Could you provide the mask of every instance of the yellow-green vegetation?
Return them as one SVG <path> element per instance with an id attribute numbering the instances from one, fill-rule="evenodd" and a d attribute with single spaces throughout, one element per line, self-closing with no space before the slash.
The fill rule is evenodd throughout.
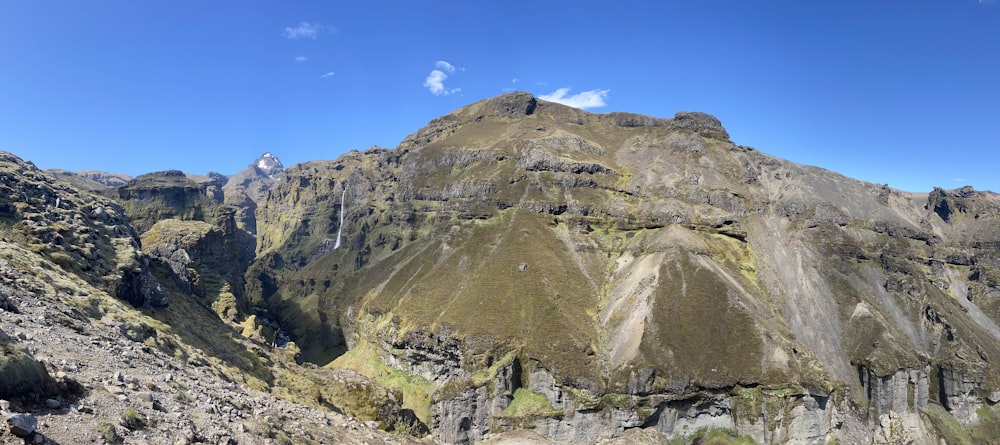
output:
<path id="1" fill-rule="evenodd" d="M 270 328 L 265 327 L 257 322 L 257 316 L 254 314 L 247 317 L 243 322 L 239 323 L 240 331 L 241 336 L 258 342 L 264 344 L 274 333 L 270 332 Z M 264 332 L 266 328 L 268 332 Z"/>
<path id="2" fill-rule="evenodd" d="M 574 264 L 572 254 L 564 243 L 551 234 L 550 219 L 534 214 L 508 209 L 492 220 L 479 223 L 469 223 L 440 241 L 428 241 L 422 246 L 412 244 L 399 253 L 407 262 L 384 264 L 367 279 L 375 278 L 382 290 L 367 301 L 368 310 L 375 313 L 392 313 L 399 317 L 401 334 L 424 325 L 434 330 L 444 327 L 475 335 L 493 336 L 500 339 L 520 339 L 528 354 L 552 363 L 568 375 L 600 382 L 595 356 L 587 356 L 596 334 L 589 312 L 596 304 L 596 291 L 589 287 L 587 277 Z M 468 314 L 490 314 L 490 322 L 486 323 Z M 363 285 L 369 283 L 351 278 L 346 284 Z"/>
<path id="3" fill-rule="evenodd" d="M 303 367 L 286 362 L 279 362 L 275 372 L 276 376 L 272 392 L 279 397 L 308 405 L 330 409 L 336 409 L 352 417 L 365 421 L 378 421 L 383 428 L 388 427 L 397 420 L 397 414 L 402 393 L 397 389 L 387 387 L 352 371 L 336 370 L 312 367 Z"/>
<path id="4" fill-rule="evenodd" d="M 128 407 L 122 414 L 122 425 L 131 430 L 140 429 L 145 426 L 145 422 L 143 419 L 134 407 Z"/>
<path id="5" fill-rule="evenodd" d="M 732 398 L 732 405 L 731 409 L 735 418 L 750 422 L 754 422 L 761 417 L 763 410 L 764 395 L 759 387 L 744 387 L 738 386 L 733 389 L 732 393 L 735 397 Z"/>
<path id="6" fill-rule="evenodd" d="M 212 308 L 221 319 L 230 322 L 234 322 L 239 314 L 238 306 L 238 302 L 236 297 L 231 290 L 230 283 L 224 282 L 217 293 L 217 297 L 211 304 Z"/>
<path id="7" fill-rule="evenodd" d="M 935 434 L 949 444 L 956 445 L 973 445 L 995 443 L 1000 436 L 1000 407 L 984 407 L 977 410 L 979 421 L 971 425 L 963 425 L 950 413 L 938 404 L 932 403 L 920 411 L 921 418 L 928 422 Z"/>
<path id="8" fill-rule="evenodd" d="M 678 443 L 688 445 L 756 445 L 756 442 L 748 435 L 740 436 L 734 431 L 728 429 L 716 428 L 702 428 L 689 435 L 685 435 L 679 439 Z"/>
<path id="9" fill-rule="evenodd" d="M 387 365 L 379 358 L 374 346 L 366 342 L 361 343 L 326 366 L 331 369 L 350 369 L 383 385 L 400 390 L 403 398 L 401 406 L 405 409 L 412 409 L 417 418 L 426 424 L 430 424 L 430 411 L 431 397 L 435 389 L 435 384 L 420 376 L 411 375 Z"/>
<path id="10" fill-rule="evenodd" d="M 555 409 L 544 395 L 524 388 L 517 388 L 514 393 L 513 398 L 510 405 L 499 415 L 503 417 L 516 418 L 535 418 L 552 417 L 561 415 L 562 411 Z"/>
<path id="11" fill-rule="evenodd" d="M 113 424 L 102 419 L 97 426 L 97 431 L 101 438 L 108 444 L 115 445 L 119 445 L 124 443 L 124 439 L 117 431 Z"/>
<path id="12" fill-rule="evenodd" d="M 169 218 L 160 220 L 155 222 L 150 229 L 142 233 L 141 238 L 143 247 L 147 247 L 165 243 L 186 247 L 192 246 L 199 242 L 213 227 L 212 225 L 203 221 L 188 221 Z"/>

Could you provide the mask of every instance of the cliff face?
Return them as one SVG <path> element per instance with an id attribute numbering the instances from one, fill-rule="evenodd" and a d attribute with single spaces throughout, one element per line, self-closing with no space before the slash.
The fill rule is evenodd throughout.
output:
<path id="1" fill-rule="evenodd" d="M 927 439 L 941 433 L 925 407 L 938 405 L 965 425 L 977 422 L 977 410 L 1000 401 L 1000 378 L 988 360 L 1000 353 L 995 279 L 998 195 L 967 190 L 911 194 L 778 159 L 733 143 L 717 119 L 701 113 L 678 113 L 672 120 L 620 113 L 596 115 L 515 93 L 476 103 L 434 120 L 392 150 L 375 149 L 293 167 L 259 205 L 257 258 L 247 275 L 249 299 L 271 309 L 303 349 L 305 358 L 322 364 L 363 351 L 415 380 L 408 403 L 437 436 L 449 442 L 476 442 L 489 433 L 529 425 L 559 440 L 591 440 L 640 426 L 677 436 L 705 427 L 723 427 L 765 443 L 823 443 L 832 438 L 892 443 Z"/>

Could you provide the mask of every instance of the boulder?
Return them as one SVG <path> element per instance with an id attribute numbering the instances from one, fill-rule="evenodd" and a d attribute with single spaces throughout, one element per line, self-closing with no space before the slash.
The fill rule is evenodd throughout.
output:
<path id="1" fill-rule="evenodd" d="M 16 414 L 12 414 L 7 417 L 8 428 L 13 435 L 24 438 L 34 433 L 37 428 L 37 420 L 33 415 L 25 413 L 18 413 Z"/>

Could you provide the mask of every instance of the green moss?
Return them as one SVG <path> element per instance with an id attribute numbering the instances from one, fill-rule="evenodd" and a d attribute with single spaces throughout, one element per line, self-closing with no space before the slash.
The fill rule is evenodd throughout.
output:
<path id="1" fill-rule="evenodd" d="M 737 386 L 733 389 L 734 394 L 732 410 L 735 417 L 746 422 L 753 422 L 761 418 L 763 411 L 763 404 L 764 396 L 759 387 L 754 387 L 746 388 Z"/>
<path id="2" fill-rule="evenodd" d="M 970 437 L 973 443 L 986 443 L 997 440 L 1000 436 L 1000 407 L 995 405 L 991 407 L 983 407 L 977 410 L 980 422 L 970 427 Z"/>
<path id="3" fill-rule="evenodd" d="M 97 431 L 101 438 L 108 444 L 119 445 L 124 443 L 124 439 L 117 431 L 115 427 L 112 423 L 103 420 L 98 423 Z"/>
<path id="4" fill-rule="evenodd" d="M 510 404 L 500 415 L 501 417 L 518 418 L 535 418 L 552 417 L 561 415 L 562 411 L 555 409 L 544 395 L 524 388 L 517 388 L 513 396 L 513 399 Z"/>
<path id="5" fill-rule="evenodd" d="M 170 218 L 156 221 L 149 230 L 143 233 L 141 237 L 143 246 L 154 246 L 158 244 L 172 244 L 184 247 L 189 247 L 196 244 L 200 240 L 212 229 L 212 225 L 202 221 L 188 221 Z"/>
<path id="6" fill-rule="evenodd" d="M 417 418 L 426 424 L 430 423 L 430 412 L 431 396 L 436 388 L 435 384 L 420 376 L 410 375 L 400 370 L 390 367 L 380 360 L 373 346 L 367 343 L 361 343 L 329 364 L 328 367 L 334 369 L 350 369 L 381 384 L 400 390 L 403 396 L 402 407 L 413 411 Z"/>
<path id="7" fill-rule="evenodd" d="M 689 435 L 683 436 L 680 440 L 680 444 L 703 445 L 754 445 L 757 443 L 748 435 L 739 436 L 736 432 L 729 429 L 715 428 L 702 428 Z"/>

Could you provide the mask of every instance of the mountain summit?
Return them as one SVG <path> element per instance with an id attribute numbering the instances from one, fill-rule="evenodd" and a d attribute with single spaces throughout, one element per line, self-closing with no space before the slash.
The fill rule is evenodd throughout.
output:
<path id="1" fill-rule="evenodd" d="M 257 159 L 250 167 L 255 168 L 261 173 L 271 179 L 276 179 L 277 175 L 284 171 L 284 167 L 280 160 L 276 156 L 269 152 L 265 152 L 262 156 Z"/>

